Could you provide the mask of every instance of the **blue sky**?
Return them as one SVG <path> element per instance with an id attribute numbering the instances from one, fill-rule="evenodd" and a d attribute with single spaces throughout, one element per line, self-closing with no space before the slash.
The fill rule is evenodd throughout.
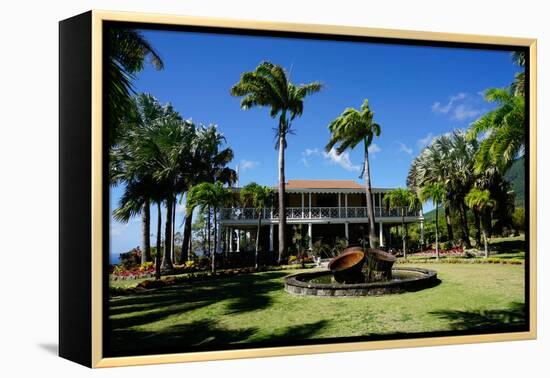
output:
<path id="1" fill-rule="evenodd" d="M 293 122 L 295 134 L 289 136 L 286 154 L 286 179 L 358 179 L 362 158 L 361 148 L 339 156 L 323 152 L 329 136 L 327 125 L 347 107 L 359 108 L 366 97 L 383 131 L 371 147 L 371 173 L 374 187 L 404 187 L 410 162 L 433 137 L 458 128 L 465 128 L 477 117 L 491 108 L 480 95 L 486 88 L 508 86 L 519 68 L 512 64 L 510 52 L 482 50 L 297 39 L 222 35 L 168 31 L 143 31 L 145 36 L 159 52 L 165 64 L 165 70 L 157 71 L 148 67 L 138 75 L 135 85 L 137 91 L 150 93 L 163 102 L 170 102 L 184 117 L 203 124 L 217 124 L 235 153 L 233 168 L 239 165 L 241 186 L 251 181 L 273 186 L 277 181 L 277 153 L 275 149 L 273 128 L 277 121 L 270 118 L 267 109 L 240 110 L 239 99 L 229 96 L 229 90 L 238 80 L 242 72 L 253 70 L 263 59 L 286 67 L 292 82 L 297 84 L 320 81 L 325 88 L 305 100 L 304 115 Z M 140 219 L 133 219 L 127 225 L 111 220 L 111 253 L 113 257 L 140 244 Z M 123 188 L 119 187 L 111 189 L 111 207 L 115 208 Z M 178 209 L 177 227 L 181 225 L 182 209 Z M 152 227 L 154 232 L 156 212 L 152 211 Z"/>

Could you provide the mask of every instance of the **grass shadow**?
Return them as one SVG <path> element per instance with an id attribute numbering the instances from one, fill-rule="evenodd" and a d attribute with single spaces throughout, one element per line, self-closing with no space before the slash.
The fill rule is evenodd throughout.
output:
<path id="1" fill-rule="evenodd" d="M 509 307 L 505 309 L 491 310 L 460 311 L 452 310 L 440 310 L 429 313 L 450 322 L 451 330 L 477 330 L 481 331 L 500 330 L 504 328 L 521 326 L 526 324 L 526 308 L 524 303 L 512 302 Z"/>
<path id="2" fill-rule="evenodd" d="M 526 244 L 524 240 L 505 240 L 503 241 L 493 242 L 490 246 L 492 255 L 505 254 L 517 254 L 525 251 Z"/>

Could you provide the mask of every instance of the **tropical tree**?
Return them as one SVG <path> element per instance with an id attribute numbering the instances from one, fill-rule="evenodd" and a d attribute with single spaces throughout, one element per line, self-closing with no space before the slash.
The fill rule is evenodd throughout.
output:
<path id="1" fill-rule="evenodd" d="M 285 150 L 287 146 L 287 135 L 292 132 L 292 121 L 303 114 L 305 96 L 321 91 L 321 84 L 318 82 L 296 85 L 290 82 L 285 70 L 281 66 L 268 62 L 261 62 L 254 71 L 243 73 L 239 81 L 230 90 L 231 95 L 241 97 L 241 109 L 249 109 L 257 106 L 270 108 L 270 116 L 274 118 L 278 117 L 278 125 L 276 129 L 277 142 L 275 146 L 279 151 L 278 161 L 279 173 L 278 195 L 279 213 L 278 237 L 279 241 L 279 253 L 278 260 L 280 265 L 282 261 L 286 246 L 285 231 L 286 225 L 285 196 Z"/>
<path id="2" fill-rule="evenodd" d="M 439 246 L 439 208 L 440 204 L 444 201 L 447 193 L 445 186 L 441 183 L 434 183 L 426 186 L 421 189 L 420 194 L 420 198 L 423 202 L 430 201 L 434 204 L 435 210 L 435 239 L 436 259 L 440 259 Z"/>
<path id="3" fill-rule="evenodd" d="M 158 53 L 138 30 L 119 27 L 111 27 L 109 30 L 107 48 L 108 63 L 107 72 L 108 77 L 107 96 L 109 107 L 109 140 L 111 145 L 118 143 L 120 137 L 126 133 L 123 121 L 127 114 L 133 110 L 132 102 L 132 98 L 134 91 L 132 83 L 135 74 L 143 70 L 146 62 L 149 62 L 155 69 L 159 70 L 163 68 L 164 64 Z"/>
<path id="4" fill-rule="evenodd" d="M 434 184 L 442 183 L 445 184 L 447 180 L 448 165 L 453 163 L 448 158 L 448 148 L 441 148 L 448 145 L 448 141 L 436 143 L 437 140 L 444 139 L 449 139 L 450 135 L 444 135 L 434 139 L 431 144 L 424 148 L 418 156 L 413 161 L 409 170 L 407 181 L 407 186 L 412 190 L 418 193 L 425 187 Z M 448 240 L 453 240 L 454 236 L 452 220 L 451 205 L 446 196 L 440 203 L 444 209 Z"/>
<path id="5" fill-rule="evenodd" d="M 230 202 L 232 198 L 232 193 L 219 182 L 213 183 L 204 182 L 192 187 L 189 191 L 186 206 L 186 210 L 187 214 L 191 214 L 196 206 L 200 206 L 202 210 L 207 209 L 208 218 L 213 217 L 214 225 L 214 250 L 209 250 L 212 266 L 212 272 L 215 272 L 215 260 L 217 248 L 218 236 L 218 218 L 219 210 Z"/>
<path id="6" fill-rule="evenodd" d="M 523 152 L 525 145 L 525 98 L 521 95 L 516 95 L 508 88 L 493 88 L 485 91 L 485 97 L 486 101 L 497 104 L 496 109 L 492 110 L 481 117 L 471 124 L 468 134 L 470 139 L 477 139 L 480 134 L 485 133 L 485 136 L 481 142 L 479 151 L 476 156 L 475 167 L 476 172 L 482 172 L 489 166 L 497 166 L 501 171 L 506 171 L 514 160 Z"/>
<path id="7" fill-rule="evenodd" d="M 161 266 L 162 270 L 169 271 L 173 268 L 172 256 L 173 246 L 173 226 L 176 197 L 180 190 L 179 183 L 182 175 L 187 173 L 182 171 L 182 161 L 186 160 L 194 135 L 194 126 L 189 122 L 183 120 L 170 104 L 162 106 L 163 114 L 154 124 L 141 128 L 136 133 L 134 151 L 136 168 L 150 173 L 159 191 L 158 196 L 166 208 L 165 227 L 165 246 Z"/>
<path id="8" fill-rule="evenodd" d="M 523 70 L 517 73 L 516 73 L 514 82 L 511 85 L 511 90 L 514 95 L 519 96 L 525 96 L 525 70 Z M 512 59 L 515 64 L 521 67 L 525 66 L 526 57 L 526 53 L 523 51 L 516 51 L 512 53 Z"/>
<path id="9" fill-rule="evenodd" d="M 401 223 L 402 233 L 403 253 L 405 258 L 407 257 L 406 251 L 406 247 L 407 231 L 405 223 L 405 217 L 407 212 L 418 209 L 419 205 L 418 197 L 411 190 L 403 188 L 398 188 L 389 192 L 385 195 L 383 200 L 388 208 L 397 208 L 400 210 L 402 221 Z"/>
<path id="10" fill-rule="evenodd" d="M 137 151 L 141 142 L 140 135 L 155 124 L 159 119 L 165 115 L 165 110 L 159 102 L 151 95 L 142 93 L 131 99 L 130 105 L 132 110 L 121 121 L 126 131 L 124 135 L 120 136 L 117 145 L 111 147 L 109 165 L 110 172 L 109 177 L 111 185 L 125 184 L 125 190 L 119 202 L 119 206 L 113 213 L 115 220 L 126 223 L 134 216 L 141 214 L 142 218 L 142 264 L 151 260 L 150 245 L 150 205 L 154 200 L 158 201 L 158 189 L 152 176 L 152 172 L 147 170 L 145 166 L 139 163 Z"/>
<path id="11" fill-rule="evenodd" d="M 224 146 L 226 140 L 223 134 L 220 133 L 215 125 L 205 126 L 201 125 L 194 130 L 194 135 L 192 145 L 188 152 L 187 160 L 182 161 L 182 171 L 189 172 L 189 174 L 181 177 L 179 188 L 180 192 L 189 191 L 193 186 L 203 182 L 221 182 L 222 184 L 231 185 L 236 182 L 237 176 L 236 171 L 226 166 L 233 160 L 234 154 L 232 149 Z M 189 252 L 191 237 L 193 212 L 185 214 L 184 225 L 184 232 L 182 242 L 182 251 L 180 257 L 180 265 L 186 259 L 190 259 Z"/>
<path id="12" fill-rule="evenodd" d="M 485 257 L 487 258 L 489 255 L 488 243 L 487 238 L 487 223 L 490 222 L 490 211 L 495 205 L 495 201 L 491 197 L 489 190 L 482 190 L 478 188 L 472 188 L 466 197 L 466 202 L 470 207 L 478 210 L 482 215 L 482 232 L 484 240 L 484 245 Z"/>
<path id="13" fill-rule="evenodd" d="M 263 208 L 268 208 L 272 206 L 274 202 L 274 191 L 270 188 L 266 186 L 262 186 L 254 182 L 252 182 L 244 187 L 241 192 L 241 196 L 245 203 L 254 207 L 257 215 L 258 221 L 255 245 L 255 268 L 258 268 L 258 258 L 260 234 Z"/>
<path id="14" fill-rule="evenodd" d="M 468 138 L 463 130 L 456 130 L 451 133 L 440 136 L 434 139 L 431 145 L 425 148 L 412 164 L 408 176 L 408 186 L 417 192 L 423 187 L 433 183 L 443 183 L 447 190 L 446 203 L 446 218 L 449 232 L 450 216 L 447 217 L 447 206 L 451 207 L 458 212 L 460 219 L 460 226 L 461 238 L 466 248 L 471 248 L 468 225 L 467 207 L 464 201 L 465 196 L 475 183 L 476 175 L 473 174 L 475 157 L 479 147 L 477 140 Z"/>
<path id="15" fill-rule="evenodd" d="M 374 137 L 378 137 L 381 132 L 380 125 L 373 121 L 374 113 L 369 107 L 368 100 L 365 99 L 360 109 L 348 108 L 338 117 L 330 123 L 328 127 L 331 134 L 330 140 L 324 149 L 328 152 L 334 149 L 335 153 L 339 155 L 348 149 L 354 149 L 358 144 L 363 143 L 364 151 L 363 173 L 362 174 L 365 180 L 365 187 L 367 208 L 369 227 L 369 244 L 371 248 L 377 247 L 377 239 L 375 229 L 374 211 L 371 190 L 371 182 L 368 150 Z"/>

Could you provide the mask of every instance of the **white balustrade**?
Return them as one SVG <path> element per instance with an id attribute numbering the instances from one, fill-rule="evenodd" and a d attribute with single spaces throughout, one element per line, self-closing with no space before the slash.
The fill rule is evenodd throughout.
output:
<path id="1" fill-rule="evenodd" d="M 368 218 L 368 212 L 366 207 L 349 207 L 345 208 L 331 207 L 313 207 L 309 208 L 295 207 L 287 207 L 285 211 L 287 219 L 324 219 L 345 218 L 349 219 L 358 218 Z M 278 209 L 263 209 L 260 213 L 254 208 L 223 208 L 221 211 L 221 219 L 226 220 L 257 220 L 259 215 L 264 219 L 278 219 Z M 376 218 L 387 217 L 401 217 L 403 213 L 407 216 L 419 216 L 419 211 L 411 210 L 407 208 L 396 208 L 374 207 L 374 214 Z"/>

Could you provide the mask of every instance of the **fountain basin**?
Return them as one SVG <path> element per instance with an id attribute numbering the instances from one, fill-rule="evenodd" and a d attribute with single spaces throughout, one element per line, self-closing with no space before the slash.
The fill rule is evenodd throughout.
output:
<path id="1" fill-rule="evenodd" d="M 332 279 L 332 272 L 325 270 L 312 272 L 308 272 L 295 274 L 285 277 L 285 291 L 291 294 L 309 296 L 337 297 L 372 296 L 399 293 L 411 291 L 416 291 L 434 286 L 439 282 L 436 271 L 418 268 L 401 267 L 392 269 L 392 279 L 384 281 L 357 283 L 340 283 Z"/>

